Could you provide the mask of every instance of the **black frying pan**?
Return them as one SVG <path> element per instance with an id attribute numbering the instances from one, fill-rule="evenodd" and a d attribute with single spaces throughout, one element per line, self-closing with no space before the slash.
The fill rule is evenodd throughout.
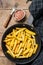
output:
<path id="1" fill-rule="evenodd" d="M 2 48 L 5 55 L 8 59 L 18 64 L 24 64 L 29 63 L 35 59 L 38 55 L 40 51 L 41 47 L 41 40 L 39 35 L 35 28 L 32 27 L 26 24 L 16 24 L 7 29 L 3 35 L 1 43 L 2 43 Z M 5 43 L 2 41 L 5 39 L 6 35 L 7 35 L 13 30 L 11 29 L 15 29 L 17 27 L 21 27 L 19 28 L 24 27 L 25 27 L 30 30 L 36 32 L 37 35 L 34 37 L 36 37 L 36 41 L 38 44 L 39 45 L 37 51 L 35 55 L 32 55 L 32 57 L 25 59 L 27 58 L 23 59 L 25 58 L 20 59 L 16 58 L 18 59 L 13 58 L 8 54 L 6 53 L 7 49 L 5 46 Z"/>

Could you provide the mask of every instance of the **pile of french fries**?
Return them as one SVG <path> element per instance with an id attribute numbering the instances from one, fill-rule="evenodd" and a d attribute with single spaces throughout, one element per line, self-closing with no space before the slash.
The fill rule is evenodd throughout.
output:
<path id="1" fill-rule="evenodd" d="M 38 47 L 38 43 L 37 45 L 35 38 L 36 33 L 27 29 L 28 28 L 15 28 L 17 29 L 13 29 L 12 32 L 7 35 L 4 41 L 5 43 L 5 45 L 7 49 L 7 53 L 9 54 L 14 58 L 28 58 L 32 56 L 32 55 L 36 53 Z"/>

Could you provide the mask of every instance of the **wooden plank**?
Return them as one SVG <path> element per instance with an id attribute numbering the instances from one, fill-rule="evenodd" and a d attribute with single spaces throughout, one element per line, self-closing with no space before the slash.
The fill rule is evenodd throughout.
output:
<path id="1" fill-rule="evenodd" d="M 2 5 L 0 2 L 0 9 L 3 8 L 7 8 L 5 9 L 9 8 L 8 9 L 13 7 L 15 4 L 16 3 L 18 3 L 18 5 L 21 5 L 17 7 L 20 8 L 28 9 L 29 5 L 30 7 L 31 1 L 29 1 L 26 5 L 26 0 L 0 0 L 1 3 L 2 1 Z M 12 3 L 13 3 L 13 4 L 12 5 Z"/>
<path id="2" fill-rule="evenodd" d="M 27 9 L 25 10 L 26 16 L 27 17 L 24 23 L 26 23 L 27 24 L 28 23 L 27 20 L 30 14 L 30 12 L 29 12 L 28 8 L 30 6 L 31 2 L 28 3 L 28 4 L 26 4 L 26 0 L 8 0 L 9 3 L 10 3 L 10 5 L 8 5 L 8 4 L 6 5 L 5 10 L 2 9 L 2 10 L 0 10 L 0 65 L 8 65 L 9 64 L 9 65 L 15 65 L 15 63 L 12 62 L 5 57 L 5 55 L 3 54 L 2 47 L 1 47 L 1 39 L 2 39 L 2 36 L 6 29 L 11 26 L 18 23 L 18 22 L 16 22 L 14 17 L 14 13 L 12 17 L 12 18 L 7 28 L 4 28 L 3 24 L 4 24 L 4 22 L 6 22 L 7 18 L 9 15 L 11 11 L 9 8 L 12 8 L 14 6 L 15 2 L 18 2 L 19 5 L 17 9 L 20 9 L 21 8 L 21 9 Z M 5 0 L 4 0 L 5 1 Z M 7 0 L 6 1 L 7 1 Z M 13 4 L 12 4 L 13 3 Z M 1 9 L 1 8 L 0 8 Z M 9 9 L 9 10 L 8 10 Z"/>
<path id="3" fill-rule="evenodd" d="M 13 62 L 12 62 L 5 57 L 0 57 L 0 65 L 17 65 Z"/>

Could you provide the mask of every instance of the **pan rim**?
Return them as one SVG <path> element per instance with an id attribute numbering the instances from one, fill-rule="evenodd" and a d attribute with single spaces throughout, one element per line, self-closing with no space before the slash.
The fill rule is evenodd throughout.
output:
<path id="1" fill-rule="evenodd" d="M 39 51 L 35 57 L 31 60 L 26 62 L 20 63 L 16 61 L 12 61 L 18 64 L 26 64 L 32 62 L 35 58 L 36 60 L 37 55 L 38 56 L 41 49 L 41 40 L 40 43 L 40 47 Z M 17 24 L 10 26 L 4 33 L 2 37 L 3 38 L 4 35 L 7 30 L 14 26 L 19 25 L 25 26 L 26 25 L 32 27 L 30 25 L 26 24 Z M 10 60 L 5 54 L 3 48 L 2 48 L 4 55 Z M 1 41 L 1 47 L 2 45 L 2 40 Z M 34 29 L 35 29 L 35 28 L 34 27 Z"/>

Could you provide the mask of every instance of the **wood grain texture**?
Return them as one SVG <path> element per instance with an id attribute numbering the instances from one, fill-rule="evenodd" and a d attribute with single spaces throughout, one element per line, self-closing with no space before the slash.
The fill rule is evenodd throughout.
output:
<path id="1" fill-rule="evenodd" d="M 8 9 L 13 7 L 15 4 L 16 3 L 17 3 L 19 4 L 18 8 L 22 8 L 20 7 L 28 9 L 29 5 L 30 7 L 31 1 L 29 1 L 26 5 L 26 0 L 0 0 L 1 1 L 0 6 L 0 8 L 8 8 Z M 2 3 L 2 4 L 1 5 L 1 3 Z M 28 7 L 27 8 L 27 6 L 28 6 Z"/>
<path id="2" fill-rule="evenodd" d="M 28 17 L 29 17 L 30 13 L 28 9 L 29 6 L 30 6 L 31 2 L 29 1 L 28 4 L 26 4 L 26 0 L 8 0 L 8 3 L 7 3 L 7 0 L 6 0 L 6 3 L 5 0 L 4 1 L 5 4 L 3 4 L 4 5 L 3 8 L 4 8 L 4 10 L 2 9 L 2 6 L 0 6 L 0 65 L 8 65 L 9 64 L 9 65 L 15 65 L 16 64 L 7 59 L 3 53 L 2 48 L 1 48 L 1 40 L 4 32 L 5 32 L 6 29 L 9 27 L 15 24 L 18 24 L 18 22 L 15 21 L 14 14 L 13 14 L 12 18 L 7 28 L 4 28 L 4 26 L 3 25 L 5 21 L 6 21 L 11 11 L 10 8 L 12 8 L 17 1 L 19 5 L 17 9 L 20 9 L 21 8 L 21 9 L 24 9 L 25 12 L 26 14 L 26 19 L 25 22 L 22 22 L 27 24 L 28 22 L 27 22 Z M 3 0 L 2 0 L 3 1 Z M 6 4 L 7 3 L 7 4 Z M 12 4 L 13 3 L 13 4 Z M 1 5 L 1 4 L 0 4 Z M 6 6 L 6 7 L 5 7 Z"/>
<path id="3" fill-rule="evenodd" d="M 17 65 L 13 62 L 12 62 L 5 57 L 0 57 L 0 65 Z"/>

